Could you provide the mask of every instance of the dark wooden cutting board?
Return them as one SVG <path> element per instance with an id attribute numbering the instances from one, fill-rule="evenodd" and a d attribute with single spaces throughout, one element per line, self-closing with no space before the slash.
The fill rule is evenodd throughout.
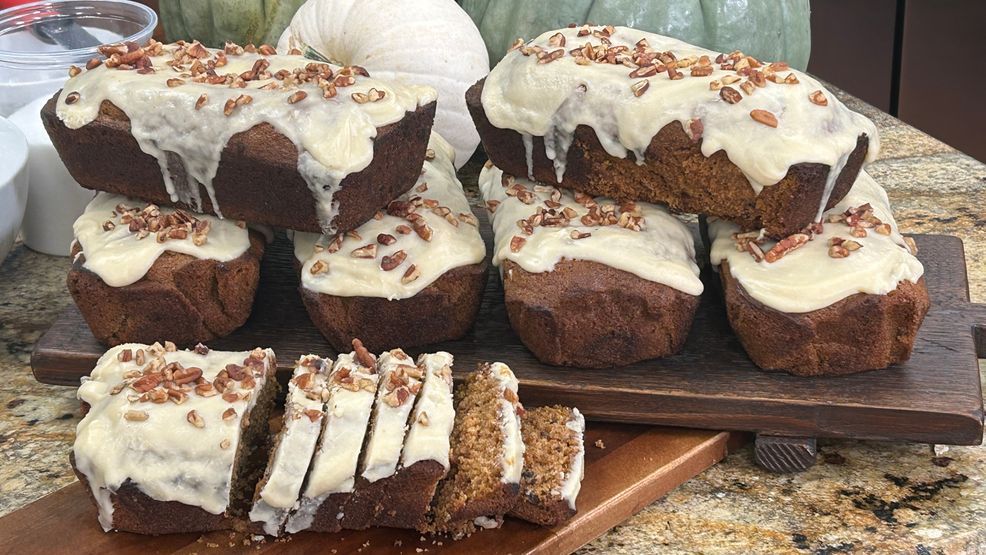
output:
<path id="1" fill-rule="evenodd" d="M 600 423 L 587 426 L 585 476 L 577 502 L 578 512 L 571 520 L 554 528 L 543 528 L 508 517 L 501 529 L 481 532 L 457 542 L 424 538 L 414 531 L 380 528 L 331 534 L 302 533 L 290 537 L 289 541 L 275 542 L 269 537 L 264 543 L 248 541 L 249 535 L 227 531 L 204 534 L 180 534 L 155 537 L 124 533 L 104 533 L 97 522 L 96 511 L 81 483 L 76 482 L 0 519 L 0 552 L 13 554 L 110 553 L 126 555 L 194 553 L 206 554 L 245 553 L 271 554 L 288 553 L 400 553 L 417 555 L 419 549 L 426 553 L 497 554 L 553 554 L 570 552 L 597 537 L 677 486 L 723 458 L 730 438 L 728 433 Z M 596 441 L 601 441 L 605 448 L 596 447 Z"/>
<path id="2" fill-rule="evenodd" d="M 720 297 L 718 277 L 708 268 L 702 273 L 707 287 L 682 354 L 617 369 L 573 369 L 542 365 L 525 349 L 507 322 L 500 279 L 492 270 L 474 331 L 461 340 L 409 351 L 413 354 L 439 348 L 452 352 L 460 375 L 482 361 L 500 360 L 510 365 L 521 381 L 521 395 L 526 405 L 557 403 L 578 406 L 589 419 L 795 436 L 888 439 L 948 444 L 979 444 L 983 431 L 983 405 L 977 356 L 986 356 L 986 306 L 970 304 L 962 242 L 953 236 L 915 235 L 932 305 L 918 336 L 910 362 L 884 370 L 830 378 L 802 378 L 760 370 L 751 362 L 730 329 Z M 334 353 L 310 322 L 297 292 L 298 278 L 292 267 L 292 248 L 282 237 L 267 250 L 254 312 L 246 326 L 229 336 L 209 343 L 216 349 L 248 349 L 257 346 L 272 347 L 285 371 L 298 356 L 311 352 L 332 357 Z M 76 386 L 105 348 L 95 341 L 74 305 L 63 313 L 37 344 L 31 360 L 36 379 L 45 383 Z M 483 234 L 490 245 L 489 228 L 482 212 Z"/>

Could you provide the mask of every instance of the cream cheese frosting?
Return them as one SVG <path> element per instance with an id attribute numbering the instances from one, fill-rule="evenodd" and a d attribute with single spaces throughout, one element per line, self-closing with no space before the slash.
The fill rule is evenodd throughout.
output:
<path id="1" fill-rule="evenodd" d="M 83 267 L 95 273 L 110 287 L 123 287 L 139 281 L 163 253 L 167 251 L 188 255 L 200 259 L 209 259 L 226 262 L 236 259 L 250 248 L 249 233 L 245 225 L 207 215 L 195 214 L 194 219 L 208 224 L 207 234 L 201 235 L 204 241 L 197 239 L 195 232 L 182 237 L 169 237 L 162 241 L 158 239 L 156 233 L 144 234 L 132 231 L 119 218 L 124 215 L 117 211 L 118 207 L 136 208 L 137 213 L 150 206 L 162 215 L 175 214 L 176 210 L 168 207 L 159 207 L 123 196 L 100 192 L 93 199 L 73 225 L 74 234 L 82 249 L 81 253 L 85 259 Z"/>
<path id="2" fill-rule="evenodd" d="M 803 313 L 821 309 L 857 293 L 882 295 L 894 290 L 901 281 L 917 282 L 924 273 L 923 265 L 911 252 L 893 217 L 886 191 L 865 172 L 861 172 L 851 190 L 843 200 L 826 213 L 826 219 L 837 219 L 848 210 L 869 204 L 875 217 L 889 226 L 889 234 L 878 233 L 874 228 L 864 229 L 866 237 L 854 237 L 846 223 L 825 221 L 822 225 L 823 231 L 814 235 L 810 241 L 773 262 L 758 261 L 747 252 L 738 250 L 733 235 L 743 231 L 733 223 L 710 218 L 708 226 L 711 243 L 710 257 L 713 264 L 718 266 L 724 261 L 728 262 L 730 273 L 750 296 L 772 309 L 789 313 Z M 833 238 L 855 241 L 860 247 L 844 258 L 831 258 L 829 251 Z M 765 253 L 777 243 L 767 240 L 760 247 Z"/>
<path id="3" fill-rule="evenodd" d="M 249 513 L 250 521 L 262 523 L 264 532 L 273 536 L 278 536 L 291 510 L 297 507 L 301 490 L 321 432 L 324 414 L 324 401 L 329 397 L 326 376 L 331 367 L 331 363 L 314 355 L 307 355 L 300 358 L 289 382 L 282 428 L 262 487 Z"/>
<path id="4" fill-rule="evenodd" d="M 528 163 L 531 167 L 531 136 L 544 137 L 545 155 L 553 161 L 559 183 L 565 171 L 565 156 L 577 125 L 591 126 L 607 154 L 624 159 L 632 151 L 638 163 L 643 163 L 646 149 L 660 128 L 677 121 L 696 140 L 691 121 L 701 121 L 701 152 L 707 157 L 720 150 L 746 175 L 756 192 L 781 180 L 793 164 L 810 162 L 830 165 L 830 185 L 863 133 L 869 138 L 868 161 L 876 158 L 879 148 L 877 130 L 871 121 L 849 109 L 814 78 L 781 64 L 755 63 L 736 52 L 733 58 L 671 38 L 626 27 L 582 27 L 549 31 L 524 44 L 517 44 L 490 73 L 483 88 L 482 103 L 488 119 L 495 127 L 515 130 L 525 136 Z M 772 114 L 776 128 L 751 117 L 756 109 Z M 585 44 L 596 49 L 591 58 L 610 56 L 610 63 L 600 63 L 585 56 Z M 723 87 L 729 87 L 739 100 L 734 104 L 724 100 Z M 639 65 L 633 61 L 637 51 L 655 63 Z M 743 85 L 755 69 L 757 82 Z M 669 52 L 675 57 L 662 60 L 659 55 Z"/>
<path id="5" fill-rule="evenodd" d="M 585 421 L 584 417 L 577 408 L 572 408 L 572 418 L 565 424 L 577 437 L 579 448 L 573 458 L 569 472 L 565 475 L 558 493 L 561 499 L 567 502 L 571 510 L 576 510 L 576 500 L 581 488 L 581 483 L 584 476 L 584 460 L 585 454 L 584 441 Z"/>
<path id="6" fill-rule="evenodd" d="M 396 471 L 408 426 L 408 420 L 422 384 L 421 380 L 422 374 L 417 366 L 413 364 L 413 359 L 400 349 L 395 349 L 384 353 L 378 358 L 378 371 L 380 379 L 372 420 L 370 436 L 366 443 L 360 467 L 360 476 L 371 483 L 393 475 Z"/>
<path id="7" fill-rule="evenodd" d="M 352 232 L 338 237 L 300 232 L 294 232 L 295 257 L 302 263 L 301 281 L 304 288 L 319 293 L 337 296 L 361 296 L 385 298 L 392 300 L 411 298 L 451 269 L 481 262 L 486 252 L 477 224 L 454 170 L 454 149 L 434 132 L 428 145 L 433 158 L 425 161 L 422 173 L 414 188 L 391 203 L 386 213 L 382 212 Z M 354 256 L 354 251 L 372 245 L 373 252 L 362 257 Z"/>
<path id="8" fill-rule="evenodd" d="M 491 221 L 494 232 L 493 263 L 498 266 L 505 260 L 513 261 L 530 273 L 551 272 L 562 259 L 592 261 L 634 274 L 640 278 L 665 285 L 691 295 L 700 295 L 703 289 L 695 259 L 694 239 L 686 226 L 662 207 L 642 202 L 622 206 L 604 197 L 594 198 L 504 174 L 498 167 L 487 165 L 479 175 L 480 191 L 491 212 Z M 539 225 L 521 225 L 521 220 Z"/>
<path id="9" fill-rule="evenodd" d="M 330 230 L 338 207 L 332 198 L 343 178 L 368 166 L 373 157 L 373 142 L 378 128 L 401 120 L 408 112 L 436 100 L 436 92 L 430 87 L 385 82 L 365 76 L 362 68 L 345 68 L 311 60 L 299 55 L 266 55 L 233 47 L 220 51 L 203 48 L 199 43 L 162 45 L 152 42 L 139 53 L 147 55 L 134 61 L 138 69 L 120 69 L 120 55 L 69 79 L 58 96 L 57 115 L 69 129 L 77 129 L 93 121 L 99 114 L 101 103 L 107 100 L 124 112 L 130 120 L 131 132 L 143 152 L 158 158 L 167 190 L 173 202 L 184 202 L 201 212 L 201 187 L 208 195 L 217 214 L 221 215 L 212 184 L 225 146 L 232 136 L 262 123 L 269 124 L 299 147 L 298 170 L 312 190 L 316 210 L 324 230 Z M 190 182 L 183 184 L 171 179 L 175 169 L 169 167 L 168 154 L 176 154 L 181 161 Z M 307 80 L 296 79 L 297 72 L 305 73 L 311 67 L 315 76 Z M 126 51 L 128 47 L 105 47 L 108 55 L 116 48 Z"/>
<path id="10" fill-rule="evenodd" d="M 113 529 L 113 496 L 128 480 L 149 497 L 158 501 L 173 501 L 200 508 L 212 514 L 221 514 L 228 509 L 234 461 L 239 446 L 241 421 L 252 409 L 269 372 L 273 372 L 275 355 L 270 349 L 250 352 L 211 351 L 199 348 L 194 351 L 174 351 L 160 345 L 124 344 L 109 349 L 98 361 L 88 377 L 84 377 L 77 397 L 89 405 L 89 410 L 78 426 L 73 451 L 76 468 L 86 477 L 98 506 L 100 523 L 105 531 Z M 182 377 L 174 377 L 173 384 L 188 376 L 202 378 L 186 382 L 171 394 L 152 376 L 167 368 L 177 372 L 176 364 L 182 366 Z M 219 377 L 231 364 L 244 371 L 240 380 Z M 252 356 L 258 365 L 242 366 Z M 167 401 L 169 397 L 181 397 L 181 403 Z"/>
<path id="11" fill-rule="evenodd" d="M 453 356 L 445 351 L 431 354 L 423 354 L 418 357 L 417 364 L 423 375 L 422 380 L 423 384 L 412 414 L 410 427 L 401 455 L 401 464 L 405 469 L 420 461 L 435 461 L 441 464 L 447 471 L 450 467 L 450 436 L 454 425 L 455 413 L 453 405 L 453 385 L 452 372 Z"/>
<path id="12" fill-rule="evenodd" d="M 370 419 L 379 379 L 375 366 L 363 366 L 354 352 L 338 355 L 329 378 L 329 398 L 326 404 L 326 416 L 321 437 L 298 509 L 289 517 L 286 530 L 293 533 L 309 528 L 319 507 L 331 494 L 352 492 L 354 486 L 358 463 Z"/>
<path id="13" fill-rule="evenodd" d="M 523 466 L 525 447 L 521 433 L 521 425 L 517 410 L 520 405 L 517 394 L 519 383 L 512 371 L 507 365 L 499 362 L 494 362 L 489 367 L 490 376 L 496 380 L 502 393 L 500 402 L 499 421 L 503 437 L 503 450 L 501 462 L 502 471 L 501 478 L 501 483 L 520 483 Z"/>

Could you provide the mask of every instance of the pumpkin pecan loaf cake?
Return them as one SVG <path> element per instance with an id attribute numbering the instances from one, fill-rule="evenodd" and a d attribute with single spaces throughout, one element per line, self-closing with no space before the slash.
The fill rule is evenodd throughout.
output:
<path id="1" fill-rule="evenodd" d="M 259 280 L 260 263 L 266 243 L 264 235 L 242 223 L 137 201 L 117 195 L 99 192 L 74 225 L 75 240 L 72 251 L 75 258 L 67 279 L 69 291 L 96 339 L 110 345 L 131 342 L 152 342 L 155 337 L 166 337 L 184 347 L 226 335 L 241 326 L 249 317 Z"/>
<path id="2" fill-rule="evenodd" d="M 274 374 L 276 367 L 275 354 L 267 348 L 244 352 L 212 351 L 200 344 L 193 350 L 179 351 L 169 342 L 161 344 L 126 344 L 113 347 L 101 357 L 89 376 L 84 378 L 77 395 L 88 409 L 78 428 L 70 460 L 78 477 L 86 485 L 96 506 L 103 529 L 149 534 L 183 533 L 231 528 L 233 516 L 246 512 L 265 459 L 259 447 L 264 444 L 268 429 L 268 419 L 278 388 Z"/>
<path id="3" fill-rule="evenodd" d="M 570 192 L 509 175 L 489 164 L 480 173 L 479 186 L 490 213 L 495 237 L 493 264 L 500 266 L 507 314 L 514 332 L 540 361 L 550 364 L 583 367 L 610 367 L 674 354 L 684 345 L 703 287 L 695 260 L 694 240 L 687 227 L 661 207 L 641 202 L 617 203 L 609 199 Z"/>
<path id="4" fill-rule="evenodd" d="M 319 532 L 336 532 L 342 529 L 343 509 L 353 492 L 359 459 L 368 427 L 378 386 L 377 359 L 357 340 L 353 340 L 353 352 L 338 355 L 328 379 L 329 392 L 322 432 L 297 509 L 290 514 L 285 529 L 291 533 L 307 530 Z"/>
<path id="5" fill-rule="evenodd" d="M 462 337 L 471 327 L 477 314 L 486 280 L 485 246 L 478 230 L 478 221 L 473 214 L 453 169 L 454 149 L 437 134 L 432 134 L 428 156 L 414 189 L 389 203 L 387 208 L 353 231 L 332 236 L 303 233 L 294 233 L 296 259 L 301 267 L 301 295 L 313 323 L 337 350 L 346 348 L 353 338 L 359 337 L 368 349 L 377 351 L 398 346 L 408 348 Z"/>
<path id="6" fill-rule="evenodd" d="M 133 43 L 100 47 L 105 60 L 93 59 L 84 71 L 74 67 L 63 89 L 42 110 L 42 120 L 70 174 L 83 186 L 201 212 L 291 229 L 330 232 L 352 230 L 414 184 L 424 155 L 437 103 L 434 89 L 373 79 L 364 68 L 311 61 L 296 51 L 280 56 L 269 46 L 243 48 L 229 43 L 223 50 L 207 49 L 199 43 L 160 44 L 152 40 L 144 46 Z"/>
<path id="7" fill-rule="evenodd" d="M 279 536 L 291 511 L 297 508 L 303 484 L 322 429 L 325 402 L 329 396 L 327 377 L 333 363 L 314 355 L 306 355 L 299 359 L 288 385 L 288 391 L 281 428 L 277 436 L 263 477 L 257 486 L 249 516 L 253 532 Z"/>
<path id="8" fill-rule="evenodd" d="M 865 160 L 873 160 L 879 148 L 875 124 L 845 106 L 817 80 L 780 62 L 768 63 L 739 52 L 718 53 L 663 36 L 624 27 L 584 26 L 550 31 L 526 43 L 520 38 L 489 75 L 466 92 L 467 103 L 491 161 L 508 173 L 595 195 L 667 204 L 674 210 L 712 215 L 735 221 L 745 229 L 765 229 L 769 236 L 782 237 L 801 230 L 847 193 Z"/>
<path id="9" fill-rule="evenodd" d="M 342 525 L 344 529 L 362 530 L 370 527 L 378 514 L 395 505 L 390 498 L 396 499 L 406 494 L 414 495 L 419 492 L 406 492 L 393 487 L 386 478 L 395 476 L 408 426 L 409 418 L 422 384 L 423 374 L 410 357 L 400 349 L 394 349 L 379 355 L 377 366 L 379 381 L 376 399 L 360 461 L 354 489 L 343 509 Z"/>
<path id="10" fill-rule="evenodd" d="M 918 331 L 930 304 L 913 240 L 900 234 L 885 191 L 863 171 L 847 196 L 826 214 L 823 222 L 778 241 L 767 240 L 757 231 L 749 231 L 723 220 L 710 220 L 707 225 L 712 263 L 719 266 L 729 322 L 752 360 L 763 369 L 782 370 L 798 376 L 838 375 L 885 367 L 908 360 Z"/>
<path id="11" fill-rule="evenodd" d="M 455 390 L 455 419 L 451 440 L 452 467 L 445 479 L 440 482 L 433 502 L 431 531 L 459 537 L 481 528 L 495 528 L 501 524 L 503 516 L 515 506 L 519 497 L 525 449 L 521 433 L 520 415 L 523 411 L 517 392 L 519 383 L 507 364 L 496 362 L 483 364 Z"/>
<path id="12" fill-rule="evenodd" d="M 578 409 L 559 406 L 537 407 L 526 411 L 521 418 L 522 433 L 525 449 L 520 498 L 509 515 L 543 526 L 554 526 L 571 518 L 576 512 L 576 501 L 584 474 L 584 439 L 585 419 Z"/>
<path id="13" fill-rule="evenodd" d="M 403 528 L 412 528 L 422 531 L 427 530 L 430 503 L 436 493 L 438 482 L 445 477 L 450 467 L 450 438 L 456 413 L 453 407 L 452 355 L 445 352 L 420 355 L 417 360 L 417 367 L 421 374 L 422 385 L 409 422 L 409 427 L 400 456 L 400 462 L 395 473 L 381 480 L 392 493 L 387 497 L 382 510 L 378 511 L 370 525 Z"/>

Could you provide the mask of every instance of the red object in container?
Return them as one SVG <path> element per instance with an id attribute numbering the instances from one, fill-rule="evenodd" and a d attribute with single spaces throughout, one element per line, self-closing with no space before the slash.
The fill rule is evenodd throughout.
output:
<path id="1" fill-rule="evenodd" d="M 27 3 L 35 0 L 0 0 L 0 10 L 12 7 L 18 5 Z"/>

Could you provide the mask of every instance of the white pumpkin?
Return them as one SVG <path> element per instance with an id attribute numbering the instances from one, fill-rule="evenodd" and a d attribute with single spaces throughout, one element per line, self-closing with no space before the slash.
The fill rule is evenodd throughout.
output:
<path id="1" fill-rule="evenodd" d="M 479 144 L 479 137 L 467 109 L 464 97 L 466 89 L 489 73 L 489 58 L 482 36 L 469 16 L 452 0 L 308 0 L 298 10 L 278 42 L 278 50 L 284 52 L 291 48 L 309 46 L 332 61 L 365 67 L 374 78 L 389 79 L 432 86 L 438 91 L 438 103 L 434 129 L 455 147 L 457 169 L 466 162 Z"/>

